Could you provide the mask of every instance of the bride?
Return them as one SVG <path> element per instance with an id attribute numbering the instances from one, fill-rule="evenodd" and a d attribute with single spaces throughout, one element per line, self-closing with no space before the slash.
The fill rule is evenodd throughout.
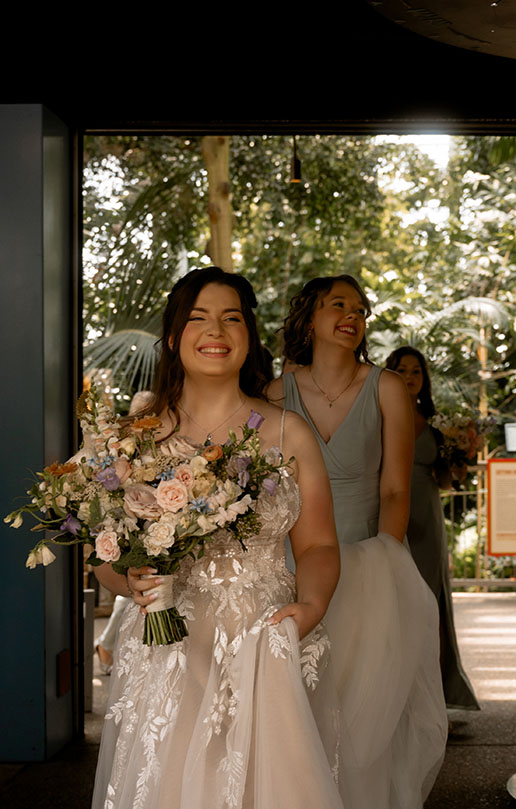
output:
<path id="1" fill-rule="evenodd" d="M 180 644 L 146 647 L 141 642 L 145 609 L 156 596 L 147 593 L 157 582 L 142 578 L 151 568 L 130 569 L 126 580 L 106 564 L 97 569 L 100 581 L 116 593 L 134 597 L 121 625 L 100 752 L 93 801 L 93 809 L 205 809 L 343 809 L 338 790 L 339 745 L 338 716 L 328 664 L 328 637 L 320 624 L 338 580 L 339 558 L 328 479 L 315 436 L 302 418 L 271 405 L 261 396 L 266 367 L 253 312 L 256 301 L 249 282 L 214 267 L 190 272 L 173 287 L 164 315 L 160 360 L 150 412 L 161 415 L 161 440 L 175 430 L 199 443 L 221 444 L 257 410 L 265 419 L 260 431 L 261 450 L 279 446 L 285 460 L 293 456 L 292 475 L 283 477 L 275 495 L 259 498 L 257 509 L 262 527 L 258 534 L 246 540 L 246 553 L 225 531 L 219 531 L 200 560 L 184 559 L 176 576 L 176 607 L 186 616 L 189 634 Z M 297 567 L 295 579 L 284 565 L 284 538 L 289 531 Z"/>

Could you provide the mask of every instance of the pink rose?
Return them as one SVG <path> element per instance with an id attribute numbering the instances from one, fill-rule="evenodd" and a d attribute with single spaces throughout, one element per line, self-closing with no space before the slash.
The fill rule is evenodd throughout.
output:
<path id="1" fill-rule="evenodd" d="M 95 548 L 98 558 L 105 562 L 112 562 L 117 561 L 120 557 L 120 549 L 118 545 L 118 540 L 116 532 L 108 530 L 105 530 L 100 532 L 95 541 Z"/>
<path id="2" fill-rule="evenodd" d="M 143 483 L 139 483 L 128 486 L 125 492 L 124 499 L 124 509 L 129 516 L 136 518 L 140 518 L 153 520 L 160 517 L 162 510 L 156 501 L 156 490 L 152 487 Z"/>
<path id="3" fill-rule="evenodd" d="M 130 477 L 132 470 L 131 466 L 126 458 L 120 458 L 114 462 L 114 468 L 117 476 L 119 479 L 121 485 Z"/>
<path id="4" fill-rule="evenodd" d="M 175 479 L 180 481 L 185 486 L 190 489 L 193 484 L 194 480 L 194 475 L 188 464 L 182 464 L 176 468 L 175 473 Z"/>
<path id="5" fill-rule="evenodd" d="M 186 486 L 180 481 L 175 478 L 173 479 L 161 481 L 156 490 L 156 500 L 159 505 L 166 512 L 171 512 L 175 513 L 185 506 L 188 502 L 188 492 Z"/>

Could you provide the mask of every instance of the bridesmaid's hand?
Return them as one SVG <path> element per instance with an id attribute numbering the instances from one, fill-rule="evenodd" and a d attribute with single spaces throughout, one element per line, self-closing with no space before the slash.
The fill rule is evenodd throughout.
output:
<path id="1" fill-rule="evenodd" d="M 142 576 L 156 574 L 157 572 L 154 568 L 150 567 L 134 568 L 132 567 L 127 570 L 127 584 L 135 603 L 141 607 L 141 613 L 146 614 L 145 607 L 154 601 L 158 597 L 156 593 L 147 594 L 147 591 L 152 590 L 158 585 L 162 583 L 162 579 L 153 575 L 151 579 L 142 578 Z"/>
<path id="2" fill-rule="evenodd" d="M 321 611 L 315 605 L 305 602 L 293 602 L 286 605 L 279 610 L 269 619 L 268 623 L 272 625 L 279 624 L 285 617 L 292 617 L 297 625 L 299 634 L 300 641 L 313 630 L 322 619 Z"/>

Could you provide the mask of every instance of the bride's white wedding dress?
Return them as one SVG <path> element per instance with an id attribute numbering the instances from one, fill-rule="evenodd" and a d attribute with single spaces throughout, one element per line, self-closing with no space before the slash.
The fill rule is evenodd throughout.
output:
<path id="1" fill-rule="evenodd" d="M 295 599 L 295 578 L 285 567 L 284 540 L 300 511 L 300 494 L 294 478 L 284 477 L 274 496 L 263 494 L 257 508 L 262 525 L 260 533 L 246 541 L 247 553 L 226 531 L 219 531 L 200 560 L 185 559 L 175 579 L 176 606 L 187 619 L 189 636 L 180 643 L 160 648 L 142 645 L 143 619 L 136 604 L 128 607 L 121 626 L 95 784 L 93 809 L 307 809 L 343 809 L 337 786 L 339 763 L 339 711 L 329 663 L 329 640 L 321 625 L 299 644 L 297 628 L 291 617 L 272 627 L 267 621 L 278 607 Z"/>

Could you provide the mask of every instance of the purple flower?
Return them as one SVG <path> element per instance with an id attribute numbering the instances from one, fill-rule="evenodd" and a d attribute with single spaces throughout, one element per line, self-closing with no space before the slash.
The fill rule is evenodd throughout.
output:
<path id="1" fill-rule="evenodd" d="M 61 526 L 59 530 L 68 532 L 76 536 L 78 531 L 81 527 L 81 523 L 75 518 L 70 514 L 68 514 L 65 520 Z"/>
<path id="2" fill-rule="evenodd" d="M 262 424 L 265 418 L 255 410 L 251 409 L 251 415 L 247 422 L 247 426 L 251 429 L 259 429 Z"/>
<path id="3" fill-rule="evenodd" d="M 265 491 L 269 492 L 269 496 L 274 494 L 277 487 L 277 483 L 274 479 L 270 478 L 266 478 L 262 481 L 262 485 Z"/>
<path id="4" fill-rule="evenodd" d="M 246 456 L 236 458 L 236 464 L 238 473 L 238 483 L 241 488 L 245 488 L 249 481 L 249 473 L 247 472 L 247 468 L 251 462 L 251 457 Z"/>
<path id="5" fill-rule="evenodd" d="M 245 489 L 249 481 L 249 473 L 245 470 L 244 470 L 239 473 L 238 478 L 238 485 L 243 489 Z"/>
<path id="6" fill-rule="evenodd" d="M 98 472 L 96 476 L 96 480 L 102 483 L 108 491 L 115 491 L 120 485 L 120 480 L 115 471 L 111 466 Z"/>

